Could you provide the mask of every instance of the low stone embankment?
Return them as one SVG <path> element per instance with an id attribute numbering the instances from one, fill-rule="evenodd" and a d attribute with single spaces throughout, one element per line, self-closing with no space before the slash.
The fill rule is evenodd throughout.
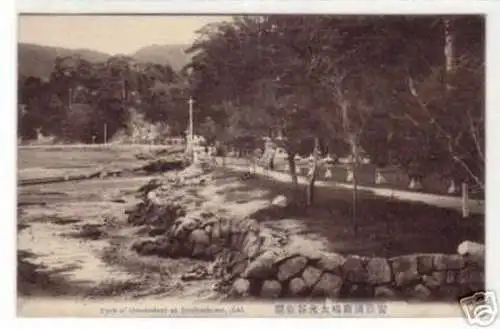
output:
<path id="1" fill-rule="evenodd" d="M 484 260 L 464 254 L 416 254 L 388 258 L 373 258 L 339 254 L 310 249 L 305 243 L 283 233 L 261 226 L 256 220 L 249 218 L 223 218 L 212 213 L 202 211 L 185 213 L 178 205 L 155 205 L 153 201 L 148 201 L 150 209 L 165 209 L 169 219 L 163 222 L 161 229 L 157 230 L 158 236 L 135 243 L 133 247 L 138 253 L 150 255 L 154 254 L 164 257 L 190 257 L 215 261 L 209 272 L 220 279 L 220 289 L 233 298 L 241 298 L 250 296 L 262 298 L 376 298 L 390 300 L 455 300 L 460 297 L 484 288 Z M 162 217 L 162 211 L 156 214 L 157 218 Z"/>

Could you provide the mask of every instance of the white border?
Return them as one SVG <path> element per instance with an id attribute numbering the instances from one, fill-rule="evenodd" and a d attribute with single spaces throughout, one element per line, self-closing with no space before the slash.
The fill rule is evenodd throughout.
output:
<path id="1" fill-rule="evenodd" d="M 202 13 L 206 14 L 265 13 L 361 13 L 379 14 L 388 13 L 484 13 L 488 13 L 487 48 L 487 157 L 487 247 L 487 278 L 489 287 L 500 294 L 499 277 L 499 266 L 494 256 L 500 242 L 495 233 L 499 231 L 495 214 L 500 214 L 500 202 L 496 202 L 495 198 L 498 194 L 496 182 L 500 181 L 499 149 L 496 144 L 500 137 L 500 130 L 495 126 L 499 123 L 500 85 L 498 71 L 500 18 L 498 2 L 492 1 L 437 1 L 345 1 L 315 1 L 311 0 L 295 1 L 192 1 L 95 1 L 18 0 L 15 7 L 11 1 L 2 0 L 0 14 L 0 66 L 2 91 L 0 95 L 1 108 L 0 131 L 0 140 L 3 144 L 1 149 L 3 154 L 0 171 L 2 195 L 0 205 L 0 213 L 5 225 L 11 224 L 2 238 L 2 259 L 7 277 L 2 278 L 2 315 L 9 317 L 9 321 L 2 321 L 2 327 L 9 328 L 16 324 L 22 327 L 35 325 L 40 328 L 54 328 L 61 324 L 65 327 L 83 325 L 81 326 L 107 327 L 113 324 L 121 328 L 152 328 L 155 322 L 158 327 L 197 327 L 217 328 L 221 326 L 275 326 L 274 321 L 280 321 L 279 325 L 289 328 L 302 328 L 309 325 L 337 327 L 378 326 L 403 326 L 407 328 L 429 326 L 449 326 L 468 327 L 463 319 L 417 319 L 369 320 L 331 319 L 313 320 L 309 319 L 271 320 L 252 319 L 243 321 L 234 319 L 222 320 L 209 319 L 197 320 L 171 320 L 167 323 L 162 320 L 149 319 L 93 320 L 85 320 L 75 321 L 70 319 L 46 320 L 31 320 L 21 319 L 12 324 L 15 313 L 15 250 L 15 204 L 16 192 L 15 188 L 16 172 L 16 83 L 16 38 L 17 21 L 16 12 L 59 13 L 180 13 L 191 14 Z"/>

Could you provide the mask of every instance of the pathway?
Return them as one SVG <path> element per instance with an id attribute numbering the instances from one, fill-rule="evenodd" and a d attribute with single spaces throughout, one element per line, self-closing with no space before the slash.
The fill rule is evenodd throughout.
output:
<path id="1" fill-rule="evenodd" d="M 413 192 L 386 188 L 363 186 L 358 185 L 357 188 L 361 191 L 369 191 L 379 196 L 409 201 L 421 202 L 438 207 L 452 209 L 461 210 L 462 206 L 462 201 L 461 197 L 456 197 L 417 192 Z M 274 180 L 284 182 L 291 182 L 290 176 L 288 174 L 280 172 L 267 170 L 261 167 L 256 167 L 256 174 L 274 179 Z M 484 214 L 485 210 L 484 201 L 480 200 L 475 200 L 469 199 L 468 205 L 470 213 Z M 317 186 L 349 189 L 353 189 L 353 185 L 344 183 L 323 181 L 316 181 Z M 230 164 L 226 164 L 226 168 L 241 172 L 248 172 L 249 168 L 246 166 Z M 302 176 L 298 176 L 299 184 L 304 185 L 307 183 L 307 179 Z"/>

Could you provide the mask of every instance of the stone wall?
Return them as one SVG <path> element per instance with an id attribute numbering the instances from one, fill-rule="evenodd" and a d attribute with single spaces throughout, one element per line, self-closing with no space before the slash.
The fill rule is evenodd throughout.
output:
<path id="1" fill-rule="evenodd" d="M 389 300 L 454 300 L 475 291 L 484 289 L 484 263 L 462 255 L 429 254 L 407 255 L 390 258 L 374 258 L 342 255 L 309 249 L 307 245 L 283 233 L 264 228 L 254 219 L 221 218 L 207 212 L 196 212 L 179 218 L 158 237 L 136 243 L 133 248 L 143 254 L 155 254 L 165 257 L 190 257 L 215 261 L 210 273 L 220 278 L 220 288 L 234 298 L 239 298 L 251 296 L 265 298 L 377 298 Z"/>

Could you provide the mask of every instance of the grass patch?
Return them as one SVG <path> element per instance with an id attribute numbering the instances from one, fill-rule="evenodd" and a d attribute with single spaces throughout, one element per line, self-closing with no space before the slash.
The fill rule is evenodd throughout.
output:
<path id="1" fill-rule="evenodd" d="M 325 248 L 337 252 L 371 256 L 389 257 L 412 253 L 455 253 L 458 246 L 464 239 L 484 243 L 484 215 L 475 214 L 464 220 L 460 213 L 454 210 L 435 207 L 422 203 L 387 199 L 365 191 L 358 191 L 355 220 L 353 215 L 352 191 L 338 188 L 326 187 L 315 187 L 315 205 L 308 208 L 302 207 L 303 200 L 283 209 L 270 207 L 255 212 L 251 216 L 265 225 L 302 235 L 312 241 L 322 241 Z M 269 200 L 278 195 L 286 195 L 291 201 L 295 196 L 292 184 L 263 178 L 244 181 L 227 192 L 225 200 L 243 204 L 252 201 L 257 194 L 263 199 Z M 234 175 L 230 172 L 227 176 L 216 181 L 222 187 L 234 182 Z M 299 194 L 301 198 L 305 197 L 305 187 L 301 185 Z M 358 231 L 354 232 L 354 223 Z"/>

